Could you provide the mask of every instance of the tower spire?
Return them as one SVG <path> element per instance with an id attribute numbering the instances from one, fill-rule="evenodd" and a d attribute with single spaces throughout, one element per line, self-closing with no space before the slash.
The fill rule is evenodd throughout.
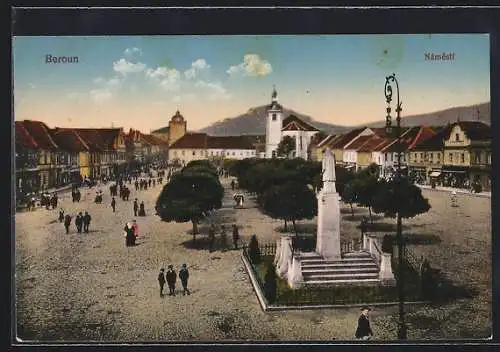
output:
<path id="1" fill-rule="evenodd" d="M 273 84 L 272 100 L 274 102 L 278 101 L 277 100 L 277 95 L 278 95 L 276 90 L 276 86 L 274 85 Z"/>

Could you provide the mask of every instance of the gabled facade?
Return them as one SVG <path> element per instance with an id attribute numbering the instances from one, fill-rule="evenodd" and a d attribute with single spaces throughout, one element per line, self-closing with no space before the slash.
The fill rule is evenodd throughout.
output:
<path id="1" fill-rule="evenodd" d="M 293 138 L 295 142 L 295 149 L 292 153 L 291 157 L 299 157 L 303 159 L 308 159 L 308 153 L 309 147 L 315 134 L 319 132 L 317 128 L 306 122 L 301 120 L 295 115 L 291 115 L 283 120 L 283 126 L 281 130 L 281 139 L 286 136 L 289 136 Z"/>
<path id="2" fill-rule="evenodd" d="M 89 148 L 75 130 L 71 129 L 66 129 L 56 128 L 51 130 L 51 133 L 54 140 L 58 145 L 60 149 L 66 152 L 69 156 L 68 160 L 66 160 L 66 164 L 62 171 L 63 184 L 67 184 L 82 181 L 83 177 L 89 173 L 88 166 Z"/>
<path id="3" fill-rule="evenodd" d="M 16 175 L 16 198 L 19 199 L 25 194 L 36 191 L 40 186 L 40 178 L 38 166 L 39 157 L 38 152 L 39 147 L 35 140 L 26 129 L 21 121 L 15 121 L 15 153 Z"/>

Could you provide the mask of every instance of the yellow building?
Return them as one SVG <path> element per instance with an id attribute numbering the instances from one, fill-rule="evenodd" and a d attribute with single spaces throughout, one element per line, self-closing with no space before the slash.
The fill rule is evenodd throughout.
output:
<path id="1" fill-rule="evenodd" d="M 169 122 L 169 126 L 161 128 L 157 130 L 151 132 L 152 135 L 161 139 L 168 142 L 170 146 L 186 134 L 187 130 L 187 122 L 184 118 L 180 113 L 178 109 Z"/>

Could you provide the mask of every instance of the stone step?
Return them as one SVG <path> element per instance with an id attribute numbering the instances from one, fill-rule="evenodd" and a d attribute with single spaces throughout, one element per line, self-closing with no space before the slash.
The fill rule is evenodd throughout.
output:
<path id="1" fill-rule="evenodd" d="M 309 274 L 305 275 L 302 272 L 302 276 L 304 279 L 304 281 L 321 280 L 330 280 L 334 281 L 339 280 L 351 280 L 374 279 L 378 279 L 378 272 L 374 273 L 352 273 L 338 274 L 334 273 L 330 274 L 325 274 L 321 273 L 315 274 Z"/>
<path id="2" fill-rule="evenodd" d="M 343 258 L 340 260 L 331 261 L 323 259 L 302 259 L 301 262 L 304 266 L 304 264 L 308 265 L 309 264 L 336 264 L 357 263 L 374 263 L 374 260 L 370 257 L 358 257 L 360 258 L 354 257 L 356 258 Z"/>
<path id="3" fill-rule="evenodd" d="M 321 269 L 312 269 L 302 270 L 302 274 L 305 278 L 307 276 L 320 275 L 329 275 L 352 274 L 377 274 L 378 276 L 379 270 L 377 267 L 357 268 L 350 268 L 339 268 L 331 269 L 327 268 Z"/>
<path id="4" fill-rule="evenodd" d="M 377 268 L 379 267 L 373 262 L 363 262 L 361 263 L 344 263 L 322 264 L 302 264 L 302 270 L 322 269 L 326 269 L 327 268 L 331 269 L 340 268 L 338 269 L 347 268 L 368 268 L 372 267 Z"/>
<path id="5" fill-rule="evenodd" d="M 353 257 L 371 257 L 370 253 L 368 253 L 363 251 L 360 251 L 356 252 L 352 252 L 344 253 L 343 256 L 344 258 Z"/>
<path id="6" fill-rule="evenodd" d="M 304 285 L 311 285 L 334 286 L 376 286 L 380 284 L 379 278 L 375 279 L 367 279 L 351 280 L 347 279 L 333 280 L 328 280 L 330 279 L 325 280 L 319 279 L 304 281 Z"/>

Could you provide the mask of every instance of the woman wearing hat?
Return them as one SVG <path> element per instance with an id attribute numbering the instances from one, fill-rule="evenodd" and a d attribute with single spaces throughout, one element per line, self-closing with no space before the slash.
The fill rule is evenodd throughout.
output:
<path id="1" fill-rule="evenodd" d="M 369 307 L 365 306 L 364 305 L 361 309 L 361 314 L 358 320 L 358 325 L 355 334 L 356 339 L 367 340 L 373 337 L 373 333 L 371 329 L 368 315 L 371 310 Z"/>

